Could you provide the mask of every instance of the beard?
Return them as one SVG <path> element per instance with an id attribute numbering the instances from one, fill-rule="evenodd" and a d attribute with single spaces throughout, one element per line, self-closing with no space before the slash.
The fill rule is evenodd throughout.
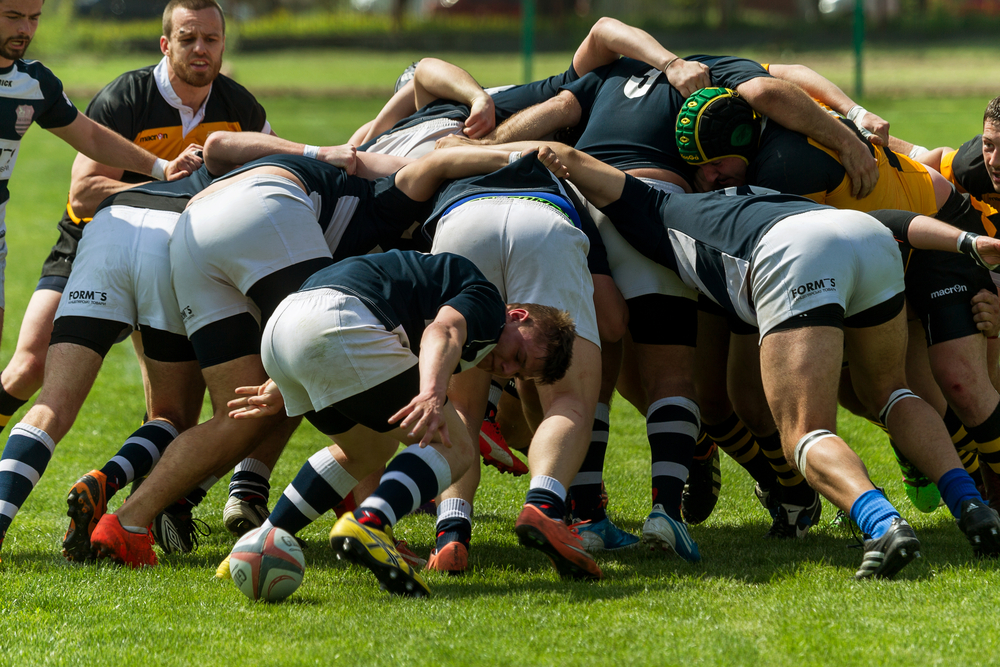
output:
<path id="1" fill-rule="evenodd" d="M 21 38 L 9 38 L 0 43 L 0 57 L 9 60 L 17 60 L 23 58 L 31 41 L 31 37 L 23 37 Z M 11 41 L 23 41 L 24 45 L 18 49 L 11 46 Z"/>
<path id="2" fill-rule="evenodd" d="M 193 71 L 186 62 L 171 59 L 171 66 L 175 75 L 182 81 L 191 86 L 198 87 L 202 87 L 210 85 L 218 75 L 221 69 L 221 60 L 214 62 L 209 70 L 205 71 Z"/>

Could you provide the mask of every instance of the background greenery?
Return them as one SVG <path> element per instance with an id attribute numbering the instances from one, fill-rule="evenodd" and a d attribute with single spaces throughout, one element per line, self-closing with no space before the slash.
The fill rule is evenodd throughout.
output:
<path id="1" fill-rule="evenodd" d="M 885 439 L 865 423 L 843 414 L 840 431 L 861 453 L 873 477 L 917 529 L 925 557 L 907 568 L 895 582 L 854 582 L 852 575 L 861 558 L 845 529 L 828 525 L 835 512 L 826 504 L 821 524 L 800 542 L 773 542 L 762 539 L 769 522 L 751 494 L 752 482 L 730 459 L 723 459 L 724 487 L 718 509 L 705 524 L 691 528 L 705 559 L 696 566 L 663 554 L 634 550 L 599 557 L 606 579 L 597 583 L 562 583 L 542 555 L 519 547 L 511 529 L 528 484 L 487 468 L 477 501 L 470 574 L 456 579 L 430 572 L 431 600 L 405 600 L 382 594 L 370 574 L 336 561 L 325 541 L 332 519 L 324 517 L 305 530 L 307 570 L 302 588 L 282 605 L 250 604 L 231 583 L 214 580 L 214 568 L 233 544 L 220 523 L 226 480 L 214 489 L 197 513 L 214 531 L 193 555 L 163 557 L 158 568 L 135 572 L 108 565 L 75 566 L 62 561 L 58 546 L 66 526 L 64 493 L 81 474 L 104 463 L 138 424 L 143 412 L 142 390 L 131 350 L 119 345 L 110 354 L 86 405 L 8 534 L 0 559 L 0 665 L 74 665 L 97 662 L 184 665 L 391 665 L 545 665 L 630 663 L 635 665 L 992 664 L 1000 651 L 997 564 L 977 562 L 945 509 L 921 516 L 907 503 Z M 280 135 L 312 143 L 340 142 L 379 110 L 381 97 L 412 55 L 383 56 L 366 52 L 300 52 L 231 58 L 236 77 L 251 87 L 277 91 L 301 87 L 296 94 L 261 97 Z M 7 309 L 0 364 L 10 358 L 22 315 L 64 204 L 73 152 L 37 127 L 26 136 L 11 185 L 8 225 Z M 988 93 L 966 96 L 863 99 L 866 106 L 891 121 L 894 133 L 927 146 L 958 145 L 978 133 Z M 634 533 L 640 529 L 649 506 L 649 458 L 642 419 L 623 400 L 615 403 L 606 477 L 614 521 Z M 130 58 L 91 60 L 80 57 L 49 63 L 69 85 L 94 89 L 125 69 L 146 63 Z M 307 425 L 299 429 L 273 475 L 274 498 L 325 439 Z M 433 518 L 418 516 L 404 519 L 397 532 L 425 557 L 433 545 Z M 503 57 L 453 56 L 487 84 L 510 81 Z M 565 52 L 539 64 L 538 76 L 563 70 L 571 55 Z M 897 76 L 920 78 L 919 62 L 912 71 L 899 68 Z M 341 91 L 365 87 L 367 95 L 345 97 Z M 825 55 L 805 54 L 800 60 L 821 64 Z M 975 51 L 952 56 L 975 60 Z"/>

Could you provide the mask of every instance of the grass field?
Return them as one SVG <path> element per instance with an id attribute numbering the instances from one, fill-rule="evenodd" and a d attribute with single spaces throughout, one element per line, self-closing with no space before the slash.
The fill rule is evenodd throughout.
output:
<path id="1" fill-rule="evenodd" d="M 381 594 L 369 573 L 338 563 L 325 542 L 331 521 L 324 517 L 301 534 L 308 544 L 306 577 L 300 590 L 282 605 L 250 604 L 231 583 L 213 579 L 214 568 L 232 546 L 220 523 L 226 484 L 214 488 L 198 514 L 214 531 L 193 555 L 164 557 L 157 569 L 135 572 L 107 565 L 79 567 L 65 563 L 57 551 L 65 525 L 65 492 L 79 475 L 102 464 L 137 425 L 144 409 L 140 381 L 131 350 L 119 345 L 111 353 L 84 409 L 7 535 L 0 566 L 0 665 L 139 663 L 159 665 L 387 665 L 587 665 L 628 663 L 636 665 L 993 664 L 1000 650 L 996 634 L 1000 619 L 994 596 L 1000 582 L 997 564 L 977 562 L 945 509 L 921 516 L 907 503 L 888 447 L 872 426 L 845 415 L 839 430 L 863 456 L 874 478 L 917 529 L 925 555 L 893 582 L 856 582 L 851 578 L 860 557 L 845 529 L 828 525 L 835 512 L 826 504 L 821 524 L 802 542 L 776 543 L 761 539 L 768 525 L 751 492 L 751 480 L 729 459 L 723 461 L 724 486 L 719 508 L 705 524 L 691 528 L 704 556 L 699 565 L 637 550 L 598 558 L 607 579 L 592 584 L 562 583 L 542 556 L 518 547 L 511 528 L 528 483 L 486 470 L 477 502 L 470 575 L 458 579 L 428 574 L 434 598 L 408 601 Z M 12 183 L 9 209 L 6 330 L 0 352 L 3 364 L 11 356 L 19 323 L 65 199 L 72 151 L 41 129 L 28 133 Z M 962 97 L 871 97 L 865 105 L 891 121 L 896 134 L 925 145 L 958 145 L 978 132 L 987 94 Z M 614 520 L 628 530 L 638 531 L 648 510 L 649 458 L 642 420 L 622 401 L 615 404 L 606 477 Z M 312 143 L 340 142 L 378 110 L 380 98 L 299 96 L 263 97 L 272 123 L 282 136 Z M 301 427 L 271 479 L 277 494 L 325 439 L 308 426 Z M 397 532 L 425 557 L 433 545 L 433 519 L 420 515 L 402 520 Z M 350 88 L 349 70 L 375 66 L 367 55 L 335 70 L 342 75 L 330 88 Z M 402 65 L 394 55 L 377 68 L 380 87 L 387 88 Z M 319 72 L 345 54 L 332 54 L 301 61 L 301 72 Z M 104 63 L 94 86 L 138 62 Z M 67 81 L 89 67 L 83 60 L 55 68 Z M 250 80 L 261 72 L 238 58 L 235 71 Z M 316 79 L 293 72 L 284 83 L 305 86 Z M 569 56 L 552 59 L 549 72 L 560 69 Z M 475 73 L 476 60 L 462 60 Z"/>

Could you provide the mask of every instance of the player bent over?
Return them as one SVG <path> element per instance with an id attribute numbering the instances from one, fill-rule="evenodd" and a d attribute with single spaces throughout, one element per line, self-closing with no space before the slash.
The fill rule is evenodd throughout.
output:
<path id="1" fill-rule="evenodd" d="M 958 458 L 940 416 L 907 388 L 904 371 L 906 332 L 902 262 L 892 235 L 917 248 L 966 252 L 982 263 L 1000 261 L 1000 242 L 966 233 L 931 218 L 898 211 L 877 212 L 892 233 L 868 214 L 831 209 L 791 195 L 765 194 L 746 187 L 698 195 L 666 194 L 574 150 L 554 146 L 572 179 L 592 203 L 601 208 L 630 243 L 653 260 L 676 268 L 683 279 L 731 313 L 760 329 L 760 367 L 765 394 L 780 432 L 785 455 L 814 488 L 853 518 L 865 535 L 863 562 L 855 577 L 890 577 L 918 555 L 919 541 L 905 520 L 872 484 L 861 461 L 835 432 L 838 382 L 844 352 L 850 361 L 856 393 L 870 411 L 879 415 L 905 455 L 931 477 L 977 555 L 1000 556 L 1000 517 L 986 506 Z M 540 157 L 552 164 L 547 149 Z"/>
<path id="2" fill-rule="evenodd" d="M 278 526 L 294 534 L 340 502 L 358 482 L 389 459 L 402 441 L 408 445 L 387 467 L 378 488 L 353 513 L 343 515 L 330 532 L 331 546 L 343 557 L 368 567 L 391 593 L 416 596 L 429 595 L 427 584 L 396 551 L 390 531 L 398 519 L 438 495 L 477 460 L 469 431 L 445 395 L 452 375 L 476 367 L 500 376 L 534 378 L 543 383 L 558 382 L 569 365 L 576 331 L 567 313 L 534 304 L 505 305 L 497 290 L 468 259 L 452 254 L 428 255 L 411 252 L 392 252 L 349 259 L 319 271 L 279 305 L 264 331 L 261 358 L 271 379 L 259 387 L 242 387 L 236 392 L 256 394 L 229 402 L 234 418 L 272 415 L 284 407 L 288 416 L 303 415 L 338 445 L 314 454 L 285 491 L 264 526 Z M 531 525 L 542 545 L 547 545 L 555 528 L 545 517 Z"/>

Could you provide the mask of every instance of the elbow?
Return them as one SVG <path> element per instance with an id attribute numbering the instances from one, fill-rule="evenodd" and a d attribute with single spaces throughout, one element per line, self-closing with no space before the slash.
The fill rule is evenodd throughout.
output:
<path id="1" fill-rule="evenodd" d="M 94 202 L 80 193 L 71 189 L 69 197 L 69 205 L 74 216 L 78 218 L 89 218 L 93 216 L 96 205 L 100 202 Z"/>
<path id="2" fill-rule="evenodd" d="M 207 161 L 210 155 L 218 152 L 224 148 L 226 141 L 226 135 L 230 134 L 226 132 L 212 132 L 207 138 L 203 146 L 203 151 L 204 159 Z"/>

